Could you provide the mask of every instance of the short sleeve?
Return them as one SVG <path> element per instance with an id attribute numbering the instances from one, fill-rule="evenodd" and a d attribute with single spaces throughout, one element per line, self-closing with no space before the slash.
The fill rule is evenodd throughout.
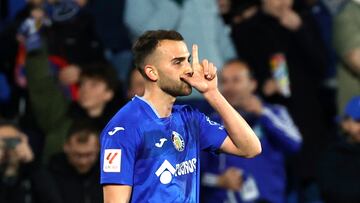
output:
<path id="1" fill-rule="evenodd" d="M 100 180 L 101 184 L 110 184 L 133 185 L 133 175 L 136 155 L 138 143 L 139 134 L 136 128 L 129 125 L 112 125 L 111 121 L 101 134 L 101 151 L 100 158 L 101 176 Z M 122 123 L 120 122 L 113 122 L 116 123 Z"/>
<path id="2" fill-rule="evenodd" d="M 198 112 L 196 112 L 200 123 L 200 144 L 201 150 L 204 150 L 214 152 L 218 151 L 228 134 L 224 127 L 218 123 L 212 120 L 207 116 L 202 113 Z"/>

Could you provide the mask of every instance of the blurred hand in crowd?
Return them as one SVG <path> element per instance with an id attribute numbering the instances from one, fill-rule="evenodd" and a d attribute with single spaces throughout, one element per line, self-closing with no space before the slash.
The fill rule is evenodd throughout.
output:
<path id="1" fill-rule="evenodd" d="M 59 78 L 60 82 L 64 85 L 70 85 L 78 83 L 79 81 L 81 71 L 79 67 L 80 66 L 78 66 L 74 64 L 71 64 L 66 67 L 63 68 L 59 73 Z"/>
<path id="2" fill-rule="evenodd" d="M 280 24 L 284 27 L 291 31 L 295 31 L 299 29 L 301 27 L 302 23 L 302 21 L 299 15 L 294 11 L 290 9 L 286 9 L 282 14 L 279 20 Z"/>
<path id="3" fill-rule="evenodd" d="M 1 127 L 0 128 L 0 137 L 2 148 L 3 149 L 1 153 L 2 159 L 2 166 L 4 169 L 4 176 L 15 176 L 21 163 L 28 163 L 34 160 L 34 155 L 28 142 L 27 136 L 20 131 L 14 127 L 10 125 L 6 125 Z"/>
<path id="4" fill-rule="evenodd" d="M 262 1 L 262 8 L 264 12 L 278 19 L 280 24 L 284 27 L 289 30 L 294 31 L 298 30 L 301 26 L 302 25 L 302 21 L 300 17 L 292 8 L 293 4 L 293 0 L 265 0 L 267 1 Z"/>
<path id="5" fill-rule="evenodd" d="M 239 169 L 238 168 L 230 167 L 224 173 L 218 177 L 218 185 L 223 188 L 236 191 L 240 190 L 243 184 L 243 182 L 242 171 Z"/>
<path id="6" fill-rule="evenodd" d="M 266 80 L 262 88 L 262 91 L 265 96 L 269 96 L 273 95 L 277 93 L 279 93 L 279 91 L 280 91 L 276 82 L 275 79 L 269 79 L 267 80 Z"/>
<path id="7" fill-rule="evenodd" d="M 256 115 L 261 115 L 261 114 L 263 111 L 263 105 L 261 101 L 257 96 L 253 95 L 243 102 L 242 107 L 246 112 L 253 113 Z"/>

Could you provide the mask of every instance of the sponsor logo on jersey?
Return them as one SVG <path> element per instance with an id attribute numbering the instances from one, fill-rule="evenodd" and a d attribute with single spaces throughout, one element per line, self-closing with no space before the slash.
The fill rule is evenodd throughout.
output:
<path id="1" fill-rule="evenodd" d="M 218 129 L 223 130 L 224 130 L 224 126 L 219 124 L 219 123 L 216 122 L 211 120 L 210 118 L 206 116 L 206 119 L 209 124 L 215 126 L 219 126 Z"/>
<path id="2" fill-rule="evenodd" d="M 197 160 L 198 159 L 194 158 L 193 159 L 182 162 L 180 164 L 176 164 L 175 167 L 167 160 L 164 161 L 155 173 L 160 179 L 160 182 L 163 184 L 168 184 L 172 181 L 173 177 L 181 176 L 196 172 L 196 164 Z"/>
<path id="3" fill-rule="evenodd" d="M 108 136 L 109 134 L 111 136 L 115 134 L 119 131 L 121 131 L 126 130 L 122 127 L 115 127 L 114 129 L 108 132 Z"/>
<path id="4" fill-rule="evenodd" d="M 103 171 L 106 172 L 120 172 L 121 168 L 121 149 L 105 149 L 103 163 Z"/>
<path id="5" fill-rule="evenodd" d="M 172 141 L 174 146 L 177 151 L 181 152 L 183 151 L 185 147 L 185 143 L 183 137 L 178 133 L 174 131 L 172 131 Z"/>
<path id="6" fill-rule="evenodd" d="M 159 143 L 155 143 L 155 146 L 159 148 L 161 148 L 165 142 L 166 141 L 168 140 L 165 138 L 161 138 L 159 141 Z"/>

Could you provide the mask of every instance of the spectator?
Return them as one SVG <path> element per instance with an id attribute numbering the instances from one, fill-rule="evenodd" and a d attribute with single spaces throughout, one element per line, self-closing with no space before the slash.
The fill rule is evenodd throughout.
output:
<path id="1" fill-rule="evenodd" d="M 343 133 L 339 141 L 331 146 L 323 156 L 319 164 L 318 177 L 318 181 L 325 203 L 356 203 L 360 202 L 360 178 L 359 174 L 360 168 L 360 96 L 356 96 L 351 99 L 345 107 L 343 119 L 341 121 L 341 126 Z"/>
<path id="2" fill-rule="evenodd" d="M 231 60 L 223 67 L 220 77 L 220 81 L 223 95 L 235 109 L 237 109 L 250 125 L 260 140 L 263 148 L 262 154 L 252 159 L 246 159 L 229 155 L 214 156 L 209 154 L 205 162 L 202 166 L 203 176 L 202 184 L 206 187 L 203 197 L 206 203 L 217 202 L 262 202 L 281 203 L 285 202 L 286 190 L 286 183 L 285 160 L 288 155 L 299 151 L 302 139 L 298 130 L 294 124 L 285 107 L 278 105 L 272 105 L 262 102 L 254 93 L 257 86 L 257 81 L 253 78 L 248 66 L 244 62 L 237 60 Z"/>
<path id="3" fill-rule="evenodd" d="M 27 125 L 34 126 L 34 123 L 31 122 L 31 108 L 28 104 L 27 99 L 27 92 L 19 85 L 18 80 L 19 76 L 14 67 L 15 67 L 18 59 L 19 47 L 18 41 L 16 39 L 16 34 L 21 24 L 27 18 L 28 18 L 33 8 L 37 8 L 43 6 L 43 0 L 29 0 L 23 3 L 25 4 L 19 10 L 16 15 L 13 16 L 0 32 L 0 70 L 5 76 L 8 82 L 11 92 L 9 100 L 6 102 L 1 104 L 0 109 L 1 113 L 7 118 L 12 119 L 19 119 L 22 121 L 18 123 L 22 126 L 24 122 Z M 8 6 L 18 3 L 17 7 L 20 5 L 18 1 L 7 1 L 9 5 Z M 6 9 L 6 3 L 1 9 Z"/>
<path id="4" fill-rule="evenodd" d="M 79 97 L 78 101 L 70 103 L 61 92 L 54 77 L 49 72 L 47 54 L 44 45 L 32 51 L 28 51 L 26 65 L 30 98 L 33 106 L 37 121 L 46 135 L 45 142 L 45 161 L 52 153 L 60 151 L 70 125 L 74 119 L 91 119 L 98 128 L 103 128 L 108 120 L 112 117 L 114 113 L 122 102 L 122 98 L 118 94 L 118 82 L 115 71 L 111 67 L 106 64 L 99 62 L 94 63 L 84 68 L 80 75 L 79 82 Z"/>
<path id="5" fill-rule="evenodd" d="M 19 128 L 11 122 L 0 120 L 0 199 L 1 203 L 13 203 L 36 202 L 43 203 L 48 202 L 52 202 L 56 203 L 59 202 L 55 187 L 48 173 L 40 167 L 35 165 L 33 152 L 28 142 L 27 135 L 23 134 Z"/>
<path id="6" fill-rule="evenodd" d="M 225 24 L 230 24 L 232 19 L 231 7 L 233 6 L 233 2 L 230 0 L 217 0 L 217 3 L 219 8 L 219 12 L 222 17 L 223 20 Z"/>
<path id="7" fill-rule="evenodd" d="M 60 8 L 59 14 L 54 17 L 53 24 L 49 30 L 48 37 L 49 53 L 51 54 L 60 56 L 64 58 L 70 63 L 83 64 L 89 61 L 103 60 L 103 48 L 101 43 L 97 36 L 95 28 L 95 18 L 91 12 L 91 8 L 88 4 L 88 0 L 73 0 L 69 1 L 62 1 L 59 6 Z M 66 8 L 61 10 L 61 6 L 65 7 L 69 10 L 75 10 L 74 12 L 66 13 Z M 66 21 L 61 19 L 66 17 Z M 56 10 L 57 6 L 53 9 Z M 73 1 L 76 3 L 71 3 Z"/>
<path id="8" fill-rule="evenodd" d="M 99 176 L 100 178 L 99 163 L 99 145 L 98 136 L 99 132 L 92 124 L 85 121 L 78 121 L 73 123 L 73 125 L 70 129 L 63 147 L 64 152 L 56 154 L 49 160 L 49 170 L 53 177 L 61 197 L 62 202 L 67 203 L 98 203 L 102 202 L 102 192 Z"/>
<path id="9" fill-rule="evenodd" d="M 335 18 L 334 23 L 334 45 L 337 52 L 339 58 L 339 62 L 337 70 L 338 90 L 337 100 L 338 104 L 338 108 L 339 112 L 343 112 L 346 102 L 351 98 L 356 95 L 360 95 L 360 2 L 357 0 L 349 0 Z"/>
<path id="10" fill-rule="evenodd" d="M 236 53 L 228 32 L 220 16 L 216 0 L 131 0 L 127 0 L 125 6 L 125 15 L 124 20 L 129 29 L 131 35 L 135 38 L 139 36 L 147 30 L 164 29 L 172 29 L 177 31 L 183 35 L 186 40 L 186 44 L 198 44 L 201 49 L 199 58 L 209 58 L 212 60 L 216 67 L 221 67 L 225 61 L 236 56 Z M 194 90 L 190 98 L 201 98 L 203 97 Z"/>
<path id="11" fill-rule="evenodd" d="M 298 12 L 293 9 L 293 1 L 281 0 L 264 0 L 258 6 L 256 11 L 249 12 L 251 15 L 242 20 L 240 24 L 234 24 L 232 34 L 239 56 L 246 60 L 253 69 L 259 85 L 259 92 L 267 102 L 272 103 L 282 104 L 288 107 L 290 113 L 304 138 L 303 147 L 296 162 L 294 162 L 294 172 L 301 182 L 302 186 L 307 187 L 308 183 L 313 183 L 315 176 L 317 159 L 328 143 L 333 133 L 331 118 L 327 118 L 324 112 L 324 105 L 320 96 L 324 79 L 324 73 L 327 61 L 322 41 L 315 23 L 313 19 L 306 10 Z"/>
<path id="12" fill-rule="evenodd" d="M 113 0 L 107 0 L 105 4 L 102 0 L 93 0 L 89 2 L 91 10 L 95 18 L 95 24 L 96 32 L 100 39 L 105 49 L 105 56 L 107 60 L 109 60 L 116 69 L 118 73 L 118 78 L 125 83 L 127 74 L 131 68 L 131 62 L 132 58 L 131 49 L 131 43 L 128 30 L 125 26 L 124 21 L 124 13 L 125 1 Z"/>
<path id="13" fill-rule="evenodd" d="M 132 99 L 135 95 L 139 96 L 143 96 L 145 89 L 145 80 L 137 68 L 133 68 L 129 73 L 128 80 L 127 94 L 127 98 L 128 100 Z"/>

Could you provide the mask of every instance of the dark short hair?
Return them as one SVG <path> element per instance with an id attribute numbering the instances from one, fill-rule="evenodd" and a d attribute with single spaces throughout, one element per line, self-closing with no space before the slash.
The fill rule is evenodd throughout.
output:
<path id="1" fill-rule="evenodd" d="M 183 41 L 184 39 L 181 34 L 173 30 L 150 30 L 141 35 L 135 42 L 132 48 L 134 59 L 134 64 L 135 66 L 146 79 L 147 77 L 143 68 L 145 59 L 151 54 L 152 54 L 158 45 L 160 41 L 165 40 Z"/>
<path id="2" fill-rule="evenodd" d="M 94 62 L 90 64 L 83 64 L 82 67 L 81 74 L 81 78 L 86 78 L 97 79 L 104 82 L 106 84 L 107 88 L 114 92 L 118 91 L 119 85 L 119 81 L 117 77 L 117 73 L 115 69 L 109 64 L 106 62 Z"/>
<path id="3" fill-rule="evenodd" d="M 76 136 L 76 141 L 79 143 L 86 143 L 89 139 L 90 136 L 94 135 L 98 136 L 100 132 L 100 129 L 96 126 L 98 125 L 94 125 L 94 122 L 89 119 L 79 119 L 73 121 L 69 129 L 67 134 L 66 141 L 69 141 L 71 138 Z"/>
<path id="4" fill-rule="evenodd" d="M 224 67 L 231 64 L 236 63 L 243 64 L 246 68 L 248 70 L 249 76 L 251 79 L 256 79 L 252 68 L 251 68 L 246 60 L 239 58 L 234 58 L 229 60 L 228 60 L 224 63 L 223 67 Z"/>

